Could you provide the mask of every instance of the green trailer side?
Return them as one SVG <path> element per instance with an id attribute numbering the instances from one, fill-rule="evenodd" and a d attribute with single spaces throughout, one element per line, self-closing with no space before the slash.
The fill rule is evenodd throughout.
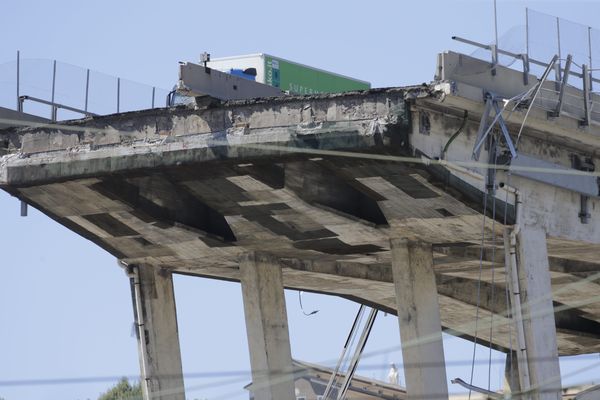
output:
<path id="1" fill-rule="evenodd" d="M 296 94 L 301 94 L 332 93 L 359 90 L 365 90 L 370 89 L 370 83 L 346 77 L 340 75 L 290 62 L 285 60 L 267 55 L 264 56 L 265 68 L 265 83 L 272 86 L 279 87 L 281 90 Z"/>

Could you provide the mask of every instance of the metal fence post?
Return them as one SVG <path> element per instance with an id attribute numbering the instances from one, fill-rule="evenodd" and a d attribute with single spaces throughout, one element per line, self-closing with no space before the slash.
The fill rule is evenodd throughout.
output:
<path id="1" fill-rule="evenodd" d="M 55 93 L 56 73 L 56 60 L 54 60 L 53 63 L 53 69 L 52 86 L 51 99 L 51 103 L 55 104 Z M 53 106 L 51 106 L 51 119 L 52 121 L 56 121 L 56 108 Z"/>
<path id="2" fill-rule="evenodd" d="M 151 106 L 152 110 L 155 106 L 155 89 L 156 89 L 153 85 L 152 90 L 152 101 Z"/>
<path id="3" fill-rule="evenodd" d="M 529 83 L 529 78 L 530 66 L 529 59 L 527 54 L 522 54 L 521 57 L 523 64 L 523 83 L 526 87 Z"/>
<path id="4" fill-rule="evenodd" d="M 554 117 L 559 117 L 562 111 L 563 101 L 564 95 L 568 81 L 571 66 L 572 62 L 572 56 L 570 53 L 567 57 L 564 71 L 563 78 L 560 88 L 557 105 L 555 110 L 549 114 Z"/>
<path id="5" fill-rule="evenodd" d="M 495 45 L 492 50 L 493 52 L 493 56 L 492 54 L 493 59 L 494 69 L 492 69 L 492 75 L 496 75 L 496 71 L 495 67 L 498 63 L 498 49 L 499 45 L 498 40 L 498 26 L 497 15 L 497 4 L 496 0 L 494 0 L 493 4 L 494 6 L 494 21 L 495 41 Z"/>
<path id="6" fill-rule="evenodd" d="M 589 126 L 591 121 L 590 95 L 591 89 L 590 74 L 589 67 L 584 63 L 582 67 L 583 71 L 583 83 L 584 89 L 583 93 L 584 101 L 585 119 L 582 125 L 585 126 Z"/>
<path id="7" fill-rule="evenodd" d="M 593 90 L 593 75 L 592 50 L 591 34 L 592 28 L 588 26 L 588 43 L 589 59 L 590 79 L 590 90 Z"/>
<path id="8" fill-rule="evenodd" d="M 489 47 L 491 47 L 492 59 L 492 66 L 491 73 L 494 77 L 496 74 L 496 67 L 498 63 L 498 55 L 497 46 L 494 44 L 493 44 Z"/>
<path id="9" fill-rule="evenodd" d="M 525 36 L 526 46 L 526 53 L 529 59 L 530 55 L 529 48 L 529 11 L 527 7 L 525 10 L 526 21 L 525 28 L 525 32 L 526 38 Z"/>
<path id="10" fill-rule="evenodd" d="M 16 92 L 17 110 L 22 112 L 22 109 L 20 99 L 20 51 L 17 50 L 16 73 Z"/>
<path id="11" fill-rule="evenodd" d="M 558 60 L 556 64 L 555 65 L 555 84 L 556 90 L 560 90 L 560 83 L 562 79 L 561 74 L 561 52 L 560 29 L 560 21 L 559 17 L 556 17 L 557 39 Z"/>
<path id="12" fill-rule="evenodd" d="M 90 70 L 88 69 L 87 69 L 86 76 L 86 80 L 85 99 L 85 104 L 84 109 L 87 113 L 88 110 L 88 106 L 89 90 Z"/>
<path id="13" fill-rule="evenodd" d="M 117 113 L 121 112 L 120 111 L 120 78 L 117 78 Z"/>

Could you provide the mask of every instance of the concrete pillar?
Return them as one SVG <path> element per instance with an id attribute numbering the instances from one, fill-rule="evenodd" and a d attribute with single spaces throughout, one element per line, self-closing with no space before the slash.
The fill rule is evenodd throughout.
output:
<path id="1" fill-rule="evenodd" d="M 518 269 L 521 300 L 523 311 L 523 321 L 531 387 L 534 399 L 547 400 L 556 400 L 561 399 L 561 382 L 551 284 L 551 279 L 548 259 L 545 229 L 538 226 L 522 224 L 517 237 L 518 247 Z"/>
<path id="2" fill-rule="evenodd" d="M 143 396 L 144 400 L 184 400 L 185 398 L 175 300 L 171 272 L 146 265 L 140 266 L 128 266 L 128 272 L 131 282 L 135 318 L 138 330 L 137 334 Z"/>
<path id="3" fill-rule="evenodd" d="M 521 389 L 519 377 L 519 367 L 517 355 L 516 351 L 509 351 L 506 355 L 505 371 L 504 390 L 505 394 L 511 393 L 512 394 L 519 393 Z"/>
<path id="4" fill-rule="evenodd" d="M 281 267 L 276 259 L 266 254 L 253 252 L 243 255 L 240 266 L 240 274 L 250 357 L 253 383 L 250 389 L 255 400 L 295 400 L 295 389 L 292 371 L 292 361 L 287 318 Z"/>
<path id="5" fill-rule="evenodd" d="M 437 289 L 433 266 L 432 245 L 427 243 L 410 241 L 403 239 L 391 239 L 393 281 L 395 286 L 405 374 L 406 387 L 409 398 L 416 399 L 448 399 L 448 392 Z"/>

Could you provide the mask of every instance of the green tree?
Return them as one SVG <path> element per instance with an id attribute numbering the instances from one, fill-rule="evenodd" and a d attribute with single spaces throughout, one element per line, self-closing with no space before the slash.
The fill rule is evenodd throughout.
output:
<path id="1" fill-rule="evenodd" d="M 141 385 L 138 383 L 131 384 L 125 376 L 115 385 L 106 392 L 99 397 L 98 400 L 142 400 L 142 394 Z"/>

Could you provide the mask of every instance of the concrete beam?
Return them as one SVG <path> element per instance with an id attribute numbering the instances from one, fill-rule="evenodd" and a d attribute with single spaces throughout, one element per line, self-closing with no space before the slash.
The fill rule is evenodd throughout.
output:
<path id="1" fill-rule="evenodd" d="M 146 265 L 129 267 L 136 324 L 138 329 L 137 334 L 143 396 L 145 400 L 185 400 L 181 358 L 174 292 L 171 272 Z"/>
<path id="2" fill-rule="evenodd" d="M 448 398 L 448 393 L 437 290 L 433 264 L 432 245 L 427 243 L 409 241 L 402 239 L 391 239 L 392 257 L 392 270 L 396 295 L 404 363 L 409 366 L 405 369 L 405 376 L 407 391 L 409 398 L 418 399 L 436 399 Z"/>
<path id="3" fill-rule="evenodd" d="M 4 146 L 3 152 L 36 155 L 26 163 L 17 162 L 18 157 L 9 157 L 10 163 L 0 162 L 0 186 L 25 185 L 147 168 L 155 168 L 227 159 L 244 163 L 250 159 L 279 157 L 302 152 L 313 154 L 316 150 L 366 150 L 386 144 L 397 147 L 406 142 L 408 112 L 405 107 L 405 96 L 409 91 L 415 95 L 429 92 L 428 88 L 417 87 L 374 90 L 364 93 L 326 94 L 307 97 L 288 96 L 281 98 L 228 102 L 206 109 L 154 109 L 68 122 L 58 126 L 20 129 L 11 133 L 12 140 Z"/>
<path id="4" fill-rule="evenodd" d="M 240 266 L 240 278 L 241 282 L 253 382 L 250 389 L 253 393 L 255 400 L 295 400 L 292 360 L 281 267 L 276 259 L 266 254 L 253 252 L 245 254 L 242 258 Z"/>
<path id="5" fill-rule="evenodd" d="M 561 398 L 561 382 L 551 284 L 545 230 L 537 226 L 522 224 L 517 236 L 518 266 L 519 281 L 521 300 L 523 307 L 523 324 L 525 332 L 530 381 L 534 399 L 547 400 L 557 400 Z"/>

